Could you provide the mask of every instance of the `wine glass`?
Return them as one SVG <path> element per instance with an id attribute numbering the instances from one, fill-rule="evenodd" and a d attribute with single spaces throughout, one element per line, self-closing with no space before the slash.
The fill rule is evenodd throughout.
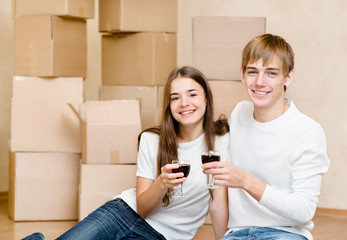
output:
<path id="1" fill-rule="evenodd" d="M 190 172 L 190 162 L 187 160 L 174 160 L 173 159 L 172 164 L 179 164 L 179 167 L 175 169 L 172 169 L 172 173 L 176 173 L 183 172 L 185 178 L 188 177 L 188 176 Z M 181 183 L 180 193 L 179 191 L 180 196 L 183 196 L 183 192 L 182 187 L 183 189 L 183 183 Z"/>
<path id="2" fill-rule="evenodd" d="M 201 157 L 202 164 L 203 164 L 215 161 L 220 161 L 220 154 L 216 151 L 208 150 L 206 150 L 202 152 Z M 215 179 L 214 179 L 212 174 L 208 174 L 207 179 L 208 179 L 207 184 L 207 188 L 211 189 L 215 189 L 218 188 L 218 187 L 214 185 L 214 183 Z"/>

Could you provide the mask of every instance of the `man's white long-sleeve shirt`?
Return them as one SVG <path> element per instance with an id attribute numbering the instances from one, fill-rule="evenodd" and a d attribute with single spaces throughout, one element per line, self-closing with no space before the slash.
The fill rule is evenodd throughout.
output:
<path id="1" fill-rule="evenodd" d="M 264 194 L 259 202 L 254 199 L 245 190 L 229 188 L 229 229 L 236 230 L 251 226 L 271 227 L 303 235 L 309 239 L 313 239 L 310 231 L 313 227 L 312 221 L 316 208 L 320 191 L 322 175 L 328 170 L 329 162 L 326 150 L 326 139 L 323 128 L 316 122 L 299 111 L 291 100 L 285 99 L 290 106 L 284 114 L 272 121 L 265 123 L 257 122 L 253 117 L 254 108 L 251 102 L 241 102 L 236 106 L 229 119 L 230 130 L 229 161 L 230 161 L 267 184 Z"/>

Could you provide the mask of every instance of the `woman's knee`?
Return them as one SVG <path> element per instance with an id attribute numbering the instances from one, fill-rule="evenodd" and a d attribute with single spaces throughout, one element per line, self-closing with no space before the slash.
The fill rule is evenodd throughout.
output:
<path id="1" fill-rule="evenodd" d="M 37 233 L 34 233 L 22 239 L 23 240 L 45 240 L 45 238 L 43 234 L 44 233 L 39 232 L 35 232 Z"/>

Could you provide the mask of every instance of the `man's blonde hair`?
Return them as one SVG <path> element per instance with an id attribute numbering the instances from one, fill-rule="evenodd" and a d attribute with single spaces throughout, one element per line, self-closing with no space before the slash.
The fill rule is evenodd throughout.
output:
<path id="1" fill-rule="evenodd" d="M 251 40 L 246 46 L 243 50 L 242 57 L 242 69 L 244 73 L 246 68 L 249 63 L 253 63 L 261 59 L 263 60 L 263 64 L 266 65 L 276 56 L 282 61 L 282 69 L 284 76 L 287 76 L 290 71 L 294 68 L 294 53 L 291 47 L 282 37 L 270 34 L 265 34 L 258 36 Z"/>

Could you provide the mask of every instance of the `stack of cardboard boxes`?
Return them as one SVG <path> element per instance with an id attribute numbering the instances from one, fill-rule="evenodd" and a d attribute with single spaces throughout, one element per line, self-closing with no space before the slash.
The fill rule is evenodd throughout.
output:
<path id="1" fill-rule="evenodd" d="M 136 186 L 136 168 L 137 146 L 137 137 L 141 130 L 141 125 L 139 104 L 139 100 L 116 100 L 112 101 L 88 101 L 82 106 L 80 117 L 76 110 L 76 116 L 79 117 L 82 125 L 82 162 L 80 176 L 79 201 L 79 212 L 78 219 L 81 220 L 91 212 L 116 195 L 120 194 L 122 191 Z"/>
<path id="2" fill-rule="evenodd" d="M 265 26 L 266 22 L 264 17 L 230 17 L 208 16 L 193 17 L 193 65 L 202 71 L 210 84 L 214 99 L 214 116 L 216 120 L 222 113 L 228 118 L 230 114 L 238 102 L 244 100 L 249 100 L 249 96 L 240 80 L 240 74 L 239 70 L 241 65 L 242 51 L 248 42 L 254 37 L 265 33 Z M 211 219 L 209 215 L 204 223 L 211 224 Z"/>
<path id="3" fill-rule="evenodd" d="M 164 86 L 170 72 L 176 67 L 177 57 L 177 18 L 178 0 L 120 0 L 116 1 L 112 0 L 99 0 L 99 32 L 103 33 L 102 38 L 102 85 L 99 92 L 99 96 L 100 100 L 118 99 L 139 99 L 140 103 L 142 128 L 145 129 L 159 124 L 162 108 L 163 84 Z"/>
<path id="4" fill-rule="evenodd" d="M 86 20 L 94 17 L 94 1 L 86 0 L 71 1 L 19 0 L 13 0 L 13 16 L 15 24 L 15 65 L 13 83 L 11 114 L 11 136 L 9 210 L 10 217 L 17 221 L 24 220 L 58 220 L 77 219 L 78 189 L 78 177 L 80 164 L 81 142 L 81 134 L 80 125 L 74 114 L 68 107 L 68 103 L 78 108 L 83 101 L 83 80 L 86 76 Z"/>
<path id="5" fill-rule="evenodd" d="M 176 67 L 177 0 L 99 0 L 99 30 L 102 40 L 102 85 L 99 90 L 99 101 L 86 102 L 80 115 L 86 114 L 81 118 L 82 126 L 82 134 L 87 142 L 82 144 L 82 163 L 80 185 L 79 210 L 79 220 L 83 219 L 92 211 L 114 196 L 120 194 L 122 191 L 136 186 L 137 138 L 141 130 L 159 124 L 162 103 L 163 87 L 170 71 Z"/>

